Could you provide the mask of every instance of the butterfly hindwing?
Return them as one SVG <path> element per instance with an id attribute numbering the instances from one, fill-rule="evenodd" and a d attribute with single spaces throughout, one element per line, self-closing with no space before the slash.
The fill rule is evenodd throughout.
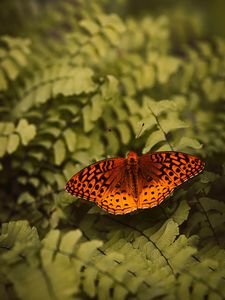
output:
<path id="1" fill-rule="evenodd" d="M 149 183 L 144 182 L 146 183 L 145 184 L 140 194 L 138 204 L 138 208 L 142 209 L 145 208 L 150 208 L 158 205 L 170 194 L 171 194 L 174 189 L 170 186 L 168 186 L 162 181 L 157 181 L 153 180 Z"/>
<path id="2" fill-rule="evenodd" d="M 135 202 L 131 192 L 125 185 L 123 187 L 119 188 L 117 186 L 106 194 L 100 206 L 108 212 L 114 214 L 126 214 L 131 212 L 135 210 L 137 210 L 137 203 Z"/>

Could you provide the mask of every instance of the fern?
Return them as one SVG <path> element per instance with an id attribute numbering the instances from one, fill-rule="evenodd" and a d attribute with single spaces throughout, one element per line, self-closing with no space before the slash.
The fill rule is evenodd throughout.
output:
<path id="1" fill-rule="evenodd" d="M 27 39 L 17 38 L 17 39 L 6 36 L 2 36 L 0 40 L 1 45 L 0 64 L 0 90 L 7 90 L 9 85 L 10 81 L 14 81 L 19 75 L 23 69 L 23 68 L 27 66 L 28 62 L 28 56 L 30 52 L 30 41 Z"/>
<path id="2" fill-rule="evenodd" d="M 225 42 L 222 36 L 207 35 L 208 26 L 199 11 L 190 6 L 172 3 L 167 10 L 155 3 L 148 15 L 141 10 L 151 5 L 143 2 L 136 10 L 140 13 L 139 18 L 132 14 L 133 4 L 128 1 L 86 0 L 54 1 L 46 1 L 45 5 L 35 0 L 30 3 L 4 3 L 1 11 L 0 64 L 0 160 L 0 218 L 2 225 L 0 240 L 0 299 L 115 299 L 225 299 L 224 248 L 224 149 L 225 144 L 224 99 L 224 72 Z M 125 156 L 130 149 L 144 154 L 151 151 L 174 150 L 196 154 L 206 161 L 206 172 L 183 186 L 157 207 L 124 216 L 112 216 L 87 202 L 83 202 L 64 192 L 63 188 L 67 180 L 77 171 L 88 164 L 106 157 Z M 6 23 L 3 11 L 8 11 L 10 20 Z"/>

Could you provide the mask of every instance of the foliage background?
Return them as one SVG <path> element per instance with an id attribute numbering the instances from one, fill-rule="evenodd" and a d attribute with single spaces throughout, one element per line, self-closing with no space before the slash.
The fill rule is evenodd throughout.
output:
<path id="1" fill-rule="evenodd" d="M 225 255 L 224 251 L 225 217 L 224 189 L 225 183 L 225 107 L 224 103 L 225 87 L 225 33 L 223 23 L 225 11 L 222 1 L 173 1 L 83 0 L 49 1 L 2 0 L 0 14 L 0 161 L 0 218 L 2 225 L 0 240 L 0 299 L 46 300 L 99 299 L 225 299 Z M 67 180 L 78 170 L 94 161 L 110 156 L 125 156 L 130 149 L 143 153 L 150 151 L 174 149 L 196 154 L 206 161 L 206 169 L 204 173 L 182 187 L 158 207 L 125 216 L 112 216 L 65 193 L 63 188 Z M 144 126 L 140 139 L 134 137 L 144 122 Z"/>

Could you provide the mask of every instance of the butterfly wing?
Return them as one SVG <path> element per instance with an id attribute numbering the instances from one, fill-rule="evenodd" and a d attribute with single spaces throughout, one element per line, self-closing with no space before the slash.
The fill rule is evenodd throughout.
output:
<path id="1" fill-rule="evenodd" d="M 170 151 L 163 152 L 157 152 L 149 154 L 142 155 L 140 158 L 140 179 L 142 182 L 142 190 L 139 197 L 138 208 L 146 208 L 155 206 L 162 202 L 176 187 L 180 185 L 184 182 L 202 172 L 204 168 L 204 162 L 195 156 L 180 152 Z"/>
<path id="2" fill-rule="evenodd" d="M 95 202 L 99 206 L 110 213 L 117 214 L 124 214 L 132 211 L 138 208 L 135 203 L 132 196 L 126 183 L 125 176 L 125 158 L 113 158 L 111 159 L 106 159 L 95 163 L 83 169 L 74 175 L 67 183 L 65 189 L 71 194 L 84 199 Z"/>
<path id="3" fill-rule="evenodd" d="M 118 215 L 119 214 L 126 214 L 131 212 L 135 210 L 137 210 L 137 204 L 134 200 L 132 193 L 129 187 L 126 183 L 126 180 L 124 185 L 123 183 L 121 187 L 120 188 L 117 184 L 114 189 L 109 190 L 109 192 L 105 195 L 104 199 L 101 203 L 101 206 L 99 203 L 98 205 L 105 210 L 110 213 Z"/>

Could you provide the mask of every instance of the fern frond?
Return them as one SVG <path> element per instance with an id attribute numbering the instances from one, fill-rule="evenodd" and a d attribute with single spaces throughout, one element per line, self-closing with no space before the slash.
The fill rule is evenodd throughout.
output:
<path id="1" fill-rule="evenodd" d="M 27 66 L 30 52 L 30 41 L 27 39 L 18 38 L 14 38 L 7 36 L 1 36 L 0 41 L 1 46 L 0 55 L 0 91 L 5 91 L 8 89 L 10 82 L 15 80 L 26 66 Z"/>

